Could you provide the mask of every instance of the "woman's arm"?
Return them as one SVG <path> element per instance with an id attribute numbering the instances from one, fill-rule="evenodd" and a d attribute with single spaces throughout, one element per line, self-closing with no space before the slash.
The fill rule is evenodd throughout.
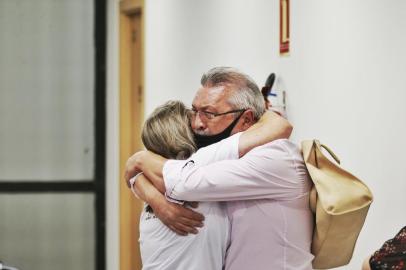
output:
<path id="1" fill-rule="evenodd" d="M 164 165 L 167 160 L 161 156 L 153 153 L 149 151 L 144 150 L 136 153 L 128 159 L 126 164 L 125 179 L 127 183 L 128 187 L 130 187 L 130 179 L 139 173 L 143 172 L 147 179 L 151 182 L 160 193 L 165 194 L 165 187 L 164 183 L 162 179 L 162 169 Z M 140 196 L 141 200 L 143 198 Z M 137 185 L 134 186 L 137 188 Z"/>
<path id="2" fill-rule="evenodd" d="M 241 135 L 239 143 L 239 156 L 241 157 L 251 150 L 255 147 L 268 143 L 275 140 L 280 139 L 289 138 L 292 132 L 293 128 L 289 122 L 284 118 L 273 112 L 267 111 L 260 119 L 260 120 L 245 131 Z"/>

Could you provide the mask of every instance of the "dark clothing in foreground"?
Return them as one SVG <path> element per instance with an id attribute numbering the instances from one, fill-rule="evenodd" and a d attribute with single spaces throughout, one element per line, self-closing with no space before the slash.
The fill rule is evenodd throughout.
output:
<path id="1" fill-rule="evenodd" d="M 389 240 L 385 242 L 381 248 L 374 253 L 369 262 L 372 270 L 384 270 L 388 269 L 399 270 L 406 270 L 406 225 L 394 238 Z"/>

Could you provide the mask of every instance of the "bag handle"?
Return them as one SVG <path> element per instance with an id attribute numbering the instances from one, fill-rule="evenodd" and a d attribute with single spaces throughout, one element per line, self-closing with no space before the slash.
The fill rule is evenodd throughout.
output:
<path id="1" fill-rule="evenodd" d="M 332 157 L 338 164 L 340 164 L 340 160 L 334 153 L 330 148 L 325 145 L 320 143 L 318 140 L 314 140 L 317 146 L 321 148 L 324 148 Z"/>

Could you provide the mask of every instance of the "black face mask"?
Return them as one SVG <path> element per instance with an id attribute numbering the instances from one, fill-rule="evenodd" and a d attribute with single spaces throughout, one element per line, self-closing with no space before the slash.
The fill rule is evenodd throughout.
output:
<path id="1" fill-rule="evenodd" d="M 220 141 L 224 139 L 229 137 L 231 134 L 231 132 L 243 114 L 245 112 L 242 112 L 232 123 L 221 132 L 217 134 L 213 135 L 202 135 L 194 133 L 194 139 L 198 149 L 199 149 Z"/>

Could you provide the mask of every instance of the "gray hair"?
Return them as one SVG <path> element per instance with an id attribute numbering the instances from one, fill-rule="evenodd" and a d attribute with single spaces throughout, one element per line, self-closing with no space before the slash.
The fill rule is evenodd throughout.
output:
<path id="1" fill-rule="evenodd" d="M 178 101 L 169 101 L 164 104 L 156 108 L 146 120 L 143 127 L 141 136 L 144 146 L 150 151 L 169 159 L 185 159 L 187 158 L 196 151 L 196 147 L 188 116 L 188 110 L 182 102 Z"/>
<path id="2" fill-rule="evenodd" d="M 245 74 L 234 68 L 228 67 L 216 67 L 211 69 L 204 74 L 201 79 L 201 86 L 210 86 L 233 85 L 233 94 L 229 97 L 228 102 L 234 109 L 252 109 L 254 114 L 255 119 L 257 120 L 263 115 L 265 111 L 265 107 L 262 94 L 257 85 L 252 78 Z"/>

